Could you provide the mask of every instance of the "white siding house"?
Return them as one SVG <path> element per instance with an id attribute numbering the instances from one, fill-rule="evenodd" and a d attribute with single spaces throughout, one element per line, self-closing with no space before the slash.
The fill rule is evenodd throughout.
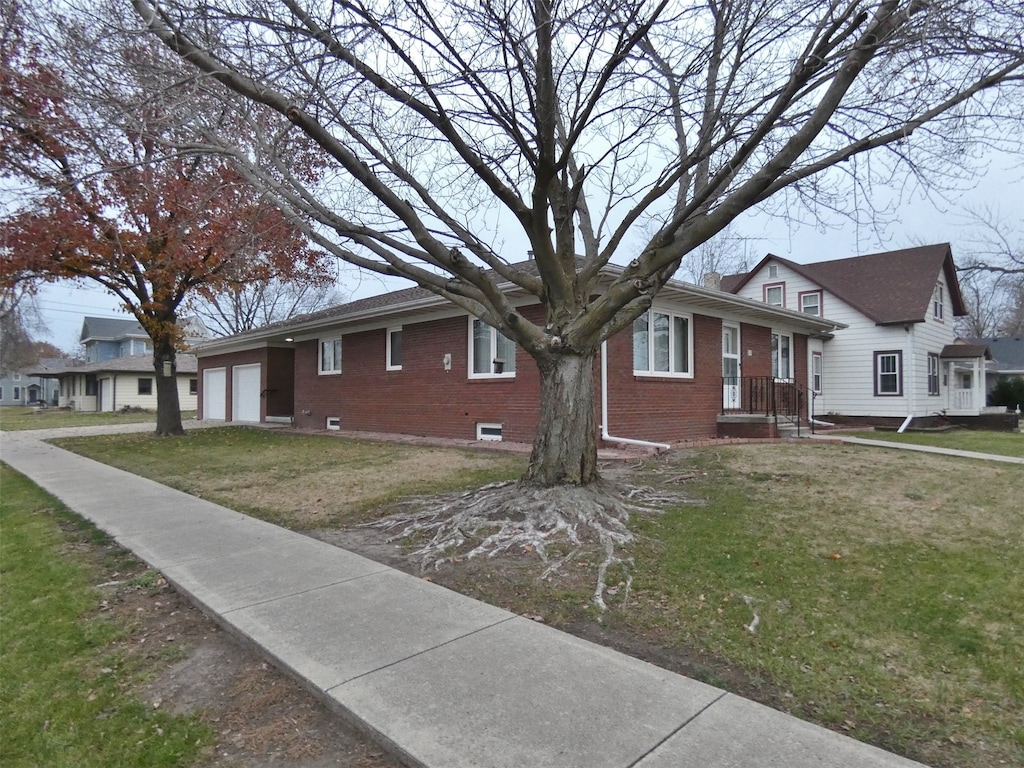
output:
<path id="1" fill-rule="evenodd" d="M 820 316 L 848 326 L 827 337 L 810 340 L 806 361 L 809 383 L 816 394 L 813 407 L 816 417 L 828 419 L 828 415 L 899 418 L 937 415 L 978 415 L 985 408 L 984 348 L 955 345 L 954 318 L 965 313 L 949 244 L 943 244 L 803 265 L 769 254 L 749 273 L 722 278 L 722 288 L 737 295 Z"/>
<path id="2" fill-rule="evenodd" d="M 40 369 L 36 375 L 59 379 L 59 406 L 87 412 L 103 411 L 110 412 L 130 408 L 157 409 L 156 380 L 152 355 L 136 355 L 63 368 Z M 195 356 L 180 353 L 177 357 L 177 384 L 180 408 L 185 411 L 197 410 L 197 364 Z"/>

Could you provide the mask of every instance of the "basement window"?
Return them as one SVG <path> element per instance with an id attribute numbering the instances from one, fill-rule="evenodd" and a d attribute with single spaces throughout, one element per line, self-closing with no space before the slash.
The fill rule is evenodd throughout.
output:
<path id="1" fill-rule="evenodd" d="M 477 440 L 486 441 L 502 441 L 502 424 L 498 423 L 477 423 Z"/>
<path id="2" fill-rule="evenodd" d="M 326 417 L 326 429 L 334 431 L 340 431 L 340 417 Z"/>

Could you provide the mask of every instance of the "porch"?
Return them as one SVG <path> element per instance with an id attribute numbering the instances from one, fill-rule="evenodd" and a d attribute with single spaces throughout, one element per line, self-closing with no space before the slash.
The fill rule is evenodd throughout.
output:
<path id="1" fill-rule="evenodd" d="M 751 377 L 722 377 L 723 400 L 722 411 L 717 420 L 719 437 L 778 437 L 791 435 L 800 436 L 811 422 L 813 414 L 807 413 L 808 404 L 811 400 L 805 387 L 792 379 L 780 379 L 770 376 L 755 376 Z"/>
<path id="2" fill-rule="evenodd" d="M 986 392 L 985 361 L 992 358 L 984 345 L 953 344 L 945 346 L 939 356 L 943 367 L 941 398 L 942 410 L 948 416 L 977 416 L 986 412 Z"/>

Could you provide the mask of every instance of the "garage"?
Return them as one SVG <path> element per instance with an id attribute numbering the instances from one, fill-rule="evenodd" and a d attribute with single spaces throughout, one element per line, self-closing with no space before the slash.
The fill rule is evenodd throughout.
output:
<path id="1" fill-rule="evenodd" d="M 260 402 L 261 384 L 261 365 L 257 364 L 234 366 L 232 370 L 232 420 L 238 422 L 259 422 L 261 414 Z"/>
<path id="2" fill-rule="evenodd" d="M 226 420 L 226 368 L 215 368 L 203 370 L 202 415 L 204 419 L 218 420 L 222 421 Z"/>

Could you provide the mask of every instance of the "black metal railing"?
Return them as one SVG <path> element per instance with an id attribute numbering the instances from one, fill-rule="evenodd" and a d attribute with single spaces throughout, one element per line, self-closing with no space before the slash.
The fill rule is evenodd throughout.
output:
<path id="1" fill-rule="evenodd" d="M 723 413 L 738 413 L 763 415 L 775 418 L 777 423 L 781 420 L 787 421 L 795 425 L 799 436 L 803 417 L 812 418 L 806 411 L 808 400 L 806 388 L 794 380 L 777 379 L 770 376 L 754 376 L 752 377 L 726 377 L 722 378 L 723 388 Z"/>

